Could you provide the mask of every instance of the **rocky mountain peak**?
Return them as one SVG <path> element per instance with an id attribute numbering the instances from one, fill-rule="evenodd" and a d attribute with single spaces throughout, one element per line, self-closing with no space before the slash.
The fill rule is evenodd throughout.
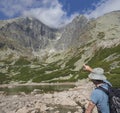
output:
<path id="1" fill-rule="evenodd" d="M 64 30 L 60 39 L 58 40 L 56 48 L 59 49 L 65 50 L 66 49 L 71 47 L 75 47 L 78 46 L 78 41 L 80 36 L 83 31 L 83 30 L 86 26 L 88 22 L 88 19 L 85 17 L 81 15 L 79 16 L 78 16 L 74 19 L 73 20 L 71 23 L 66 26 Z"/>
<path id="2" fill-rule="evenodd" d="M 23 48 L 27 50 L 28 49 L 32 51 L 30 52 L 34 51 L 38 51 L 40 49 L 46 48 L 47 44 L 48 46 L 51 40 L 55 40 L 56 38 L 56 33 L 59 31 L 53 28 L 51 28 L 42 23 L 38 20 L 34 18 L 31 18 L 27 17 L 25 18 L 19 18 L 12 20 L 6 21 L 6 24 L 4 20 L 3 24 L 1 21 L 0 24 L 0 35 L 1 41 L 2 39 L 1 45 L 7 45 L 8 47 L 12 46 L 11 50 L 13 47 L 16 50 L 21 50 L 21 48 Z"/>

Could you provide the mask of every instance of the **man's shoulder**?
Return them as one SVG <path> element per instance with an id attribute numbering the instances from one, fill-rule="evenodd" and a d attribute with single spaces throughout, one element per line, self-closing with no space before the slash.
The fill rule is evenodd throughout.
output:
<path id="1" fill-rule="evenodd" d="M 103 80 L 104 83 L 111 86 L 113 85 L 107 80 Z"/>
<path id="2" fill-rule="evenodd" d="M 97 88 L 96 88 L 92 91 L 92 95 L 94 95 L 101 96 L 99 95 L 103 94 L 103 92 Z"/>

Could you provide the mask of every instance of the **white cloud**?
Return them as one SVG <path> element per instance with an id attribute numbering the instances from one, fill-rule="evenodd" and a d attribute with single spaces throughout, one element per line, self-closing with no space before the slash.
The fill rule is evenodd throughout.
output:
<path id="1" fill-rule="evenodd" d="M 39 8 L 32 8 L 31 10 L 27 11 L 26 10 L 23 14 L 28 16 L 32 16 L 35 17 L 47 25 L 51 27 L 55 27 L 55 28 L 63 26 L 72 21 L 75 16 L 79 14 L 74 14 L 70 16 L 72 17 L 67 17 L 67 12 L 63 11 L 62 6 L 58 1 L 59 0 L 52 0 L 52 2 L 49 0 L 44 0 L 41 7 Z"/>
<path id="2" fill-rule="evenodd" d="M 62 10 L 62 5 L 60 4 L 59 3 L 57 0 L 55 0 L 51 2 L 47 1 L 49 0 L 44 0 L 44 5 L 42 7 L 38 8 L 34 8 L 29 11 L 25 11 L 24 14 L 24 15 L 31 16 L 35 17 L 44 23 L 52 27 L 56 27 L 54 28 L 60 27 L 65 25 L 71 21 L 72 21 L 72 19 L 78 14 L 74 14 L 70 16 L 72 17 L 67 17 L 67 13 L 66 12 Z"/>
<path id="3" fill-rule="evenodd" d="M 20 15 L 23 11 L 27 9 L 27 7 L 30 7 L 33 3 L 35 1 L 31 0 L 8 0 L 10 1 L 6 0 L 0 0 L 0 11 L 3 13 L 5 13 L 3 14 L 9 17 L 13 17 L 18 14 Z"/>
<path id="4" fill-rule="evenodd" d="M 62 6 L 58 1 L 59 0 L 51 0 L 53 1 L 49 0 L 9 0 L 9 2 L 8 4 L 8 0 L 4 0 L 0 1 L 0 11 L 4 13 L 6 16 L 10 17 L 14 17 L 15 15 L 19 15 L 30 16 L 34 17 L 38 19 L 47 25 L 51 27 L 60 27 L 64 25 L 65 25 L 71 21 L 72 21 L 72 19 L 78 14 L 74 14 L 69 17 L 67 17 L 67 12 L 63 11 Z"/>
<path id="5" fill-rule="evenodd" d="M 103 0 L 98 4 L 96 5 L 96 9 L 94 10 L 90 10 L 86 13 L 84 14 L 89 18 L 96 18 L 103 15 L 112 11 L 120 10 L 120 0 Z"/>

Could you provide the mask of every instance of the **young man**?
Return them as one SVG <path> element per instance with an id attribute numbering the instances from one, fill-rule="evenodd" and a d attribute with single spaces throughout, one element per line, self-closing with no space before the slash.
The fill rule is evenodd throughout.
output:
<path id="1" fill-rule="evenodd" d="M 106 79 L 106 77 L 104 75 L 104 70 L 101 68 L 96 68 L 92 69 L 90 66 L 86 65 L 84 65 L 85 70 L 92 72 L 88 75 L 88 76 L 91 81 L 93 82 L 96 87 L 92 92 L 91 94 L 90 101 L 87 108 L 86 109 L 85 113 L 92 113 L 93 110 L 95 106 L 97 107 L 98 111 L 98 113 L 110 113 L 109 106 L 109 102 L 108 95 L 106 93 L 99 89 L 96 88 L 100 86 L 106 89 L 108 89 L 109 85 L 108 87 L 108 84 L 111 85 Z"/>

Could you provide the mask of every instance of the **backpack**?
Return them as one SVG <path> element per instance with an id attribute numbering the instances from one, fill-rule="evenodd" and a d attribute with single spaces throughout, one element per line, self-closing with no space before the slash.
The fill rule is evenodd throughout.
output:
<path id="1" fill-rule="evenodd" d="M 115 88 L 111 86 L 108 84 L 109 88 L 108 86 L 108 90 L 100 86 L 96 89 L 99 89 L 106 93 L 109 97 L 109 101 L 110 113 L 120 113 L 120 88 Z"/>

